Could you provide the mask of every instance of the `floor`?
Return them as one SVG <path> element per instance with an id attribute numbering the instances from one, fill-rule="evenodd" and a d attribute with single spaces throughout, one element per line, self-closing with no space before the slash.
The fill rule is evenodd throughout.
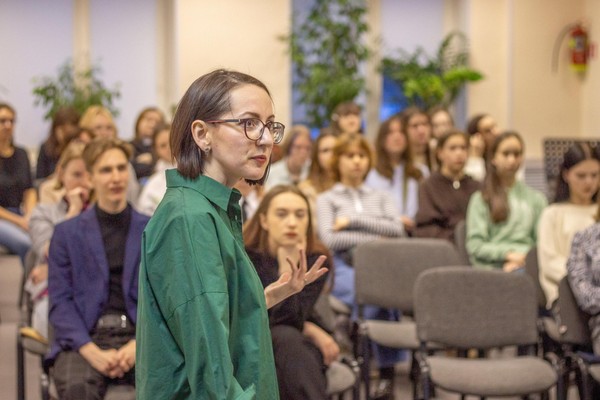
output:
<path id="1" fill-rule="evenodd" d="M 14 256 L 0 255 L 0 383 L 0 400 L 11 399 L 16 399 L 16 334 L 19 315 L 17 304 L 18 291 L 20 279 L 20 266 L 18 258 Z M 40 368 L 40 359 L 28 354 L 25 361 L 26 365 L 26 400 L 40 400 L 39 386 Z M 398 365 L 397 370 L 398 377 L 394 392 L 396 400 L 412 399 L 412 389 L 407 375 L 408 363 Z M 449 400 L 458 400 L 460 396 L 438 390 L 436 399 Z M 575 400 L 579 398 L 575 389 L 571 387 L 568 400 Z M 551 400 L 555 398 L 552 394 Z"/>

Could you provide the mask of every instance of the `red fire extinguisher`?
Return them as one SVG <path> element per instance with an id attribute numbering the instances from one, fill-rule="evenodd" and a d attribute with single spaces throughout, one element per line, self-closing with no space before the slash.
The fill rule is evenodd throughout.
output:
<path id="1" fill-rule="evenodd" d="M 568 45 L 570 50 L 571 68 L 577 72 L 585 72 L 587 67 L 588 53 L 589 49 L 588 42 L 588 33 L 581 24 L 576 24 L 571 30 L 569 36 L 569 41 Z"/>
<path id="2" fill-rule="evenodd" d="M 569 59 L 570 66 L 572 70 L 581 73 L 585 72 L 587 68 L 587 64 L 590 57 L 590 45 L 588 32 L 582 23 L 578 22 L 567 26 L 561 31 L 556 40 L 554 45 L 552 57 L 552 72 L 558 72 L 559 56 L 559 52 L 561 45 L 566 37 L 568 37 Z"/>

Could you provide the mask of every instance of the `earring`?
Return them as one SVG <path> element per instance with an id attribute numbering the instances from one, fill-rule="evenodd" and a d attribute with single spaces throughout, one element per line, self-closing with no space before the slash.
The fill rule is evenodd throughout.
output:
<path id="1" fill-rule="evenodd" d="M 206 147 L 203 151 L 204 152 L 206 156 L 208 156 L 211 150 L 211 148 L 210 147 Z"/>

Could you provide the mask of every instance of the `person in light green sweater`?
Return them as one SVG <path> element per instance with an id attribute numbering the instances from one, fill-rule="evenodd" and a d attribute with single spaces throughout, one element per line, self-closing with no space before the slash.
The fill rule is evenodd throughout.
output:
<path id="1" fill-rule="evenodd" d="M 466 246 L 472 264 L 476 267 L 501 269 L 507 272 L 517 271 L 524 267 L 526 254 L 536 242 L 536 234 L 539 217 L 548 201 L 542 193 L 531 188 L 516 179 L 517 173 L 522 164 L 524 144 L 520 134 L 510 131 L 497 136 L 491 148 L 488 169 L 483 189 L 473 195 L 469 203 L 466 220 L 467 229 Z"/>

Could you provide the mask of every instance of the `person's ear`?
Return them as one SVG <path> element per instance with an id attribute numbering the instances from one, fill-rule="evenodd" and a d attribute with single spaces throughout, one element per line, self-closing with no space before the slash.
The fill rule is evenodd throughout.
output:
<path id="1" fill-rule="evenodd" d="M 206 153 L 210 152 L 211 146 L 212 133 L 210 128 L 208 124 L 201 120 L 194 120 L 191 125 L 191 131 L 193 139 L 196 144 L 202 152 Z"/>
<path id="2" fill-rule="evenodd" d="M 259 219 L 261 228 L 267 232 L 269 231 L 269 227 L 267 223 L 266 216 L 265 214 L 259 214 Z"/>
<path id="3" fill-rule="evenodd" d="M 562 178 L 567 184 L 568 186 L 570 183 L 570 176 L 569 171 L 571 170 L 565 169 L 566 170 L 562 171 Z"/>

